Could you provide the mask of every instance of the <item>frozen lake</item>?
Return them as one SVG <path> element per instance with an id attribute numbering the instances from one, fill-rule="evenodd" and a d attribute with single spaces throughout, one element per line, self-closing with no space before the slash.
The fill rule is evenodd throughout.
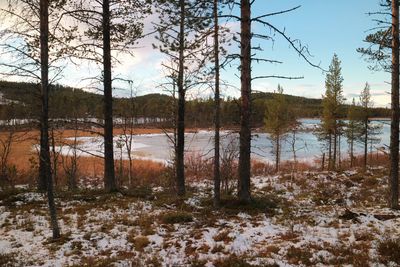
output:
<path id="1" fill-rule="evenodd" d="M 133 146 L 132 150 L 134 158 L 154 160 L 160 162 L 168 162 L 171 158 L 173 154 L 173 149 L 168 137 L 164 134 L 147 134 L 133 136 Z M 309 161 L 320 157 L 324 151 L 324 147 L 323 143 L 319 142 L 317 136 L 310 130 L 316 127 L 320 122 L 318 119 L 301 119 L 302 127 L 309 130 L 296 133 L 296 153 L 298 160 Z M 209 158 L 213 156 L 213 132 L 207 131 L 200 131 L 196 133 L 189 133 L 185 134 L 185 147 L 186 155 L 200 155 L 204 157 Z M 259 160 L 266 161 L 273 161 L 272 148 L 272 143 L 264 132 L 259 134 L 254 134 L 252 140 L 252 157 Z M 79 155 L 84 156 L 103 155 L 103 139 L 100 137 L 79 137 Z M 221 143 L 222 151 L 227 148 L 231 151 L 238 151 L 238 133 L 223 131 L 221 134 Z M 389 121 L 374 121 L 374 123 L 383 125 L 380 136 L 379 134 L 380 141 L 372 145 L 373 152 L 389 144 L 390 134 L 390 128 Z M 282 144 L 281 159 L 286 160 L 292 159 L 293 155 L 291 143 L 293 137 L 290 133 Z M 128 159 L 127 151 L 125 146 L 118 146 L 118 140 L 120 140 L 120 136 L 115 136 L 114 141 L 115 159 Z M 348 153 L 348 146 L 346 138 L 342 137 L 341 144 L 341 152 L 345 157 Z M 361 144 L 356 144 L 355 149 L 357 153 L 362 153 L 362 148 Z M 63 154 L 67 154 L 71 153 L 70 147 L 62 147 Z"/>

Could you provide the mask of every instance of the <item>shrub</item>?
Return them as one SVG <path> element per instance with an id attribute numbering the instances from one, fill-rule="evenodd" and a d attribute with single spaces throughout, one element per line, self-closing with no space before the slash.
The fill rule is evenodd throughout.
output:
<path id="1" fill-rule="evenodd" d="M 147 247 L 150 243 L 149 239 L 145 236 L 139 236 L 135 238 L 134 239 L 134 246 L 137 251 L 142 252 L 143 252 L 145 247 Z"/>
<path id="2" fill-rule="evenodd" d="M 312 253 L 308 250 L 304 248 L 297 248 L 293 246 L 291 246 L 288 250 L 286 254 L 286 256 L 288 259 L 289 263 L 294 264 L 300 264 L 300 263 L 305 265 L 308 266 L 312 265 L 311 260 L 310 260 L 312 257 Z"/>
<path id="3" fill-rule="evenodd" d="M 192 215 L 186 212 L 178 211 L 180 212 L 169 212 L 162 215 L 162 222 L 168 224 L 182 223 L 191 222 L 193 221 L 193 219 Z"/>
<path id="4" fill-rule="evenodd" d="M 400 239 L 392 239 L 388 238 L 379 242 L 377 250 L 379 254 L 381 257 L 381 261 L 385 264 L 390 263 L 388 262 L 393 262 L 400 265 Z"/>

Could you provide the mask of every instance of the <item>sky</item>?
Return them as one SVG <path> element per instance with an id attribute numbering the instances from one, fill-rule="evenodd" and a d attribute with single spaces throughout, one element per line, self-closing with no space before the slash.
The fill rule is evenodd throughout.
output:
<path id="1" fill-rule="evenodd" d="M 328 69 L 334 53 L 338 54 L 339 58 L 342 62 L 343 88 L 344 95 L 349 103 L 354 98 L 358 99 L 359 94 L 367 81 L 371 86 L 371 93 L 375 106 L 388 106 L 390 102 L 389 85 L 390 77 L 388 73 L 370 71 L 368 64 L 355 49 L 367 46 L 363 41 L 369 29 L 374 28 L 373 18 L 366 13 L 378 11 L 379 0 L 337 0 L 333 1 L 311 0 L 256 0 L 253 9 L 253 17 L 264 14 L 287 9 L 300 5 L 300 8 L 292 12 L 268 18 L 268 21 L 294 39 L 299 39 L 303 45 L 307 45 L 312 55 L 310 59 L 313 63 L 318 64 L 324 69 Z M 253 81 L 253 90 L 265 92 L 272 92 L 276 90 L 278 83 L 282 85 L 286 94 L 315 98 L 320 98 L 324 93 L 325 76 L 324 72 L 307 64 L 289 45 L 285 40 L 264 27 L 254 24 L 253 31 L 261 34 L 265 33 L 274 35 L 274 42 L 253 40 L 253 46 L 261 46 L 263 50 L 260 57 L 282 61 L 283 64 L 276 65 L 267 63 L 253 64 L 252 76 L 267 75 L 302 76 L 305 78 L 298 80 L 266 79 Z M 161 64 L 165 59 L 163 55 L 151 46 L 157 41 L 151 36 L 139 41 L 138 47 L 134 52 L 134 58 L 124 55 L 119 55 L 120 63 L 114 67 L 114 77 L 128 78 L 135 81 L 135 94 L 160 93 L 164 91 L 158 86 L 164 82 L 164 72 Z M 58 82 L 70 86 L 84 88 L 88 82 L 84 78 L 98 74 L 99 70 L 88 64 L 83 63 L 76 66 L 70 65 L 64 70 L 63 78 Z M 240 97 L 240 82 L 238 68 L 239 61 L 222 71 L 222 79 L 233 86 L 223 89 L 223 96 Z M 150 31 L 155 14 L 144 21 L 146 27 L 145 31 Z M 239 32 L 239 22 L 230 21 L 228 24 L 232 31 Z M 118 96 L 128 96 L 129 92 L 116 89 L 114 94 Z M 200 92 L 199 96 L 207 96 L 210 92 Z"/>

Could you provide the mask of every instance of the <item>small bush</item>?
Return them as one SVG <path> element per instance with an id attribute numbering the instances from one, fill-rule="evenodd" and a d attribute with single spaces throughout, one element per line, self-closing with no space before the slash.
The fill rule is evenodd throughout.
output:
<path id="1" fill-rule="evenodd" d="M 223 241 L 224 243 L 228 243 L 232 241 L 233 239 L 233 238 L 229 236 L 229 231 L 227 230 L 223 230 L 213 237 L 214 241 L 219 242 Z"/>
<path id="2" fill-rule="evenodd" d="M 0 266 L 6 267 L 21 266 L 22 266 L 21 262 L 19 262 L 18 257 L 18 255 L 13 253 L 3 254 L 0 253 Z"/>
<path id="3" fill-rule="evenodd" d="M 310 259 L 312 258 L 312 254 L 310 251 L 305 248 L 297 248 L 293 246 L 291 246 L 288 250 L 286 254 L 287 260 L 288 258 L 289 263 L 294 264 L 303 264 L 307 266 L 311 266 L 313 264 L 312 263 Z"/>
<path id="4" fill-rule="evenodd" d="M 139 236 L 135 238 L 134 239 L 134 246 L 137 251 L 142 252 L 143 252 L 145 247 L 147 247 L 150 243 L 149 239 L 147 237 L 143 236 Z"/>
<path id="5" fill-rule="evenodd" d="M 162 218 L 162 222 L 168 224 L 183 223 L 192 222 L 193 220 L 193 219 L 192 215 L 186 212 L 182 212 L 182 211 L 180 212 L 170 212 L 163 214 Z"/>
<path id="6" fill-rule="evenodd" d="M 134 222 L 134 226 L 135 225 L 139 226 L 142 234 L 145 235 L 153 235 L 155 232 L 153 224 L 154 220 L 154 218 L 153 216 L 143 215 L 142 216 L 138 216 L 140 217 Z"/>
<path id="7" fill-rule="evenodd" d="M 388 262 L 393 262 L 400 265 L 400 239 L 386 239 L 379 242 L 377 250 L 379 254 L 381 257 L 381 261 L 385 264 L 390 263 Z"/>
<path id="8" fill-rule="evenodd" d="M 250 264 L 242 257 L 240 257 L 236 255 L 230 255 L 229 257 L 216 260 L 217 261 L 213 262 L 214 266 L 223 267 L 257 267 L 261 266 L 266 267 L 275 267 L 280 266 L 276 264 L 272 264 L 254 265 Z"/>
<path id="9" fill-rule="evenodd" d="M 141 186 L 143 187 L 130 188 L 132 189 L 124 190 L 122 193 L 127 196 L 136 198 L 145 199 L 152 199 L 154 198 L 151 187 L 145 186 Z"/>
<path id="10" fill-rule="evenodd" d="M 275 214 L 276 209 L 278 209 L 281 202 L 280 198 L 274 195 L 266 195 L 258 197 L 254 197 L 250 203 L 244 203 L 240 201 L 235 198 L 225 198 L 221 200 L 221 203 L 223 210 L 231 214 L 236 214 L 241 212 L 245 212 L 250 214 L 250 215 L 262 213 L 267 214 L 271 216 Z"/>

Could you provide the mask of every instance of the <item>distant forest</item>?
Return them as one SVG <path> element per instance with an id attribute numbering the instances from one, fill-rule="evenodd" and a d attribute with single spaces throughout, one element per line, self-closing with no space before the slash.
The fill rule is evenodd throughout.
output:
<path id="1" fill-rule="evenodd" d="M 102 95 L 59 85 L 52 85 L 50 93 L 50 117 L 63 119 L 82 118 L 102 118 Z M 28 83 L 0 81 L 0 91 L 4 99 L 0 103 L 0 119 L 4 120 L 12 118 L 21 119 L 34 119 L 39 115 L 40 109 L 39 96 L 34 97 L 38 91 L 38 84 Z M 154 122 L 159 118 L 169 121 L 173 116 L 173 97 L 163 94 L 150 94 L 131 98 L 114 98 L 114 117 L 130 116 L 147 118 L 149 123 Z M 211 127 L 213 122 L 214 103 L 212 98 L 202 98 L 186 101 L 186 121 L 188 127 Z M 316 118 L 322 116 L 322 100 L 289 95 L 285 95 L 288 103 L 293 107 L 298 118 Z M 221 124 L 226 127 L 238 125 L 240 120 L 240 107 L 238 99 L 228 97 L 221 102 Z M 266 101 L 273 98 L 274 93 L 258 93 L 252 93 L 252 122 L 254 127 L 262 127 L 266 108 Z M 390 117 L 390 110 L 385 108 L 372 108 L 371 113 L 372 117 Z M 346 117 L 349 105 L 344 105 L 341 111 L 342 117 Z"/>

